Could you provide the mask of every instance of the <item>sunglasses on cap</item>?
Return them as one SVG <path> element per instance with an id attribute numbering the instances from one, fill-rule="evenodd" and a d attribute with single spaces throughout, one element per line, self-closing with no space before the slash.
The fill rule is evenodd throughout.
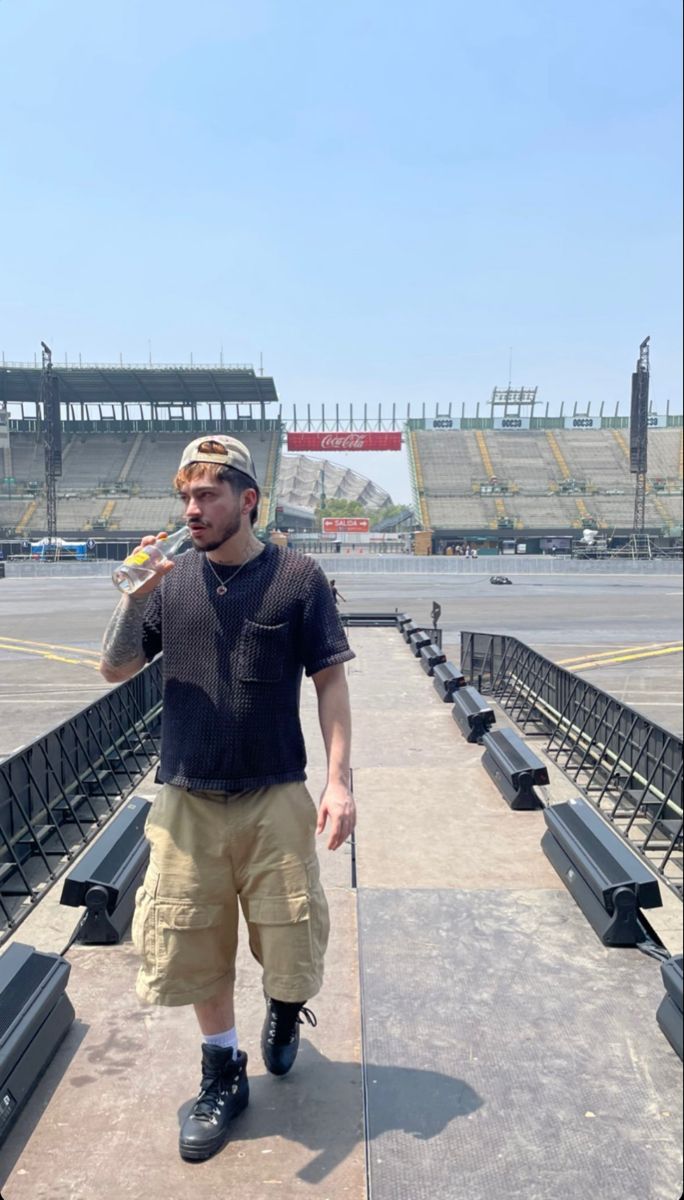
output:
<path id="1" fill-rule="evenodd" d="M 216 454 L 225 457 L 231 456 L 234 452 L 223 443 L 213 440 L 205 440 L 197 446 L 197 453 Z"/>

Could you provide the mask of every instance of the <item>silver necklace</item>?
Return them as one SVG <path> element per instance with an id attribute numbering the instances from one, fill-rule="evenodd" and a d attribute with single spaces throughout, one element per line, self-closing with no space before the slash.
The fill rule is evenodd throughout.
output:
<path id="1" fill-rule="evenodd" d="M 206 559 L 211 571 L 218 583 L 215 593 L 219 596 L 225 595 L 228 589 L 227 585 L 231 583 L 239 573 L 256 555 L 257 551 L 253 551 L 238 567 L 227 581 L 224 582 L 220 576 L 216 571 L 211 561 L 208 557 Z"/>

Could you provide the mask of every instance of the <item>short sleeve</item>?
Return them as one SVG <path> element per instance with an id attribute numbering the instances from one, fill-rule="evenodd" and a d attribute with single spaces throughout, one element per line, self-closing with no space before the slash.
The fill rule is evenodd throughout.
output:
<path id="1" fill-rule="evenodd" d="M 346 662 L 354 658 L 355 654 L 350 648 L 334 602 L 330 586 L 323 572 L 319 567 L 314 567 L 304 599 L 301 635 L 301 659 L 307 676 L 311 676 L 328 667 Z"/>
<path id="2" fill-rule="evenodd" d="M 158 586 L 149 596 L 144 612 L 143 620 L 142 639 L 143 654 L 149 663 L 162 651 L 162 600 L 161 595 L 162 587 Z"/>

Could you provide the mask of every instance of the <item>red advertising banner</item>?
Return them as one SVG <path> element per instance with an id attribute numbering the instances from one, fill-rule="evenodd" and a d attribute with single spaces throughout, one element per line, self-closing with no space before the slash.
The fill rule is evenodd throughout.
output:
<path id="1" fill-rule="evenodd" d="M 347 518 L 323 518 L 322 529 L 323 533 L 369 533 L 369 518 L 353 517 Z"/>
<path id="2" fill-rule="evenodd" d="M 401 432 L 356 432 L 288 432 L 287 445 L 288 451 L 302 452 L 311 451 L 397 451 L 401 450 Z"/>

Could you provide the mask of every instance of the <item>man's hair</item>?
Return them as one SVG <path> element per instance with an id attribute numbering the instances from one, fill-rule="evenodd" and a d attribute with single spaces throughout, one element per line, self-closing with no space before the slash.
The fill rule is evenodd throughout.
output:
<path id="1" fill-rule="evenodd" d="M 250 524 L 255 526 L 258 516 L 259 499 L 260 493 L 257 484 L 250 477 L 235 469 L 220 465 L 195 462 L 179 470 L 174 480 L 174 487 L 179 490 L 200 476 L 205 475 L 212 479 L 228 483 L 234 494 L 239 497 L 243 492 L 249 488 L 256 490 L 257 500 L 250 513 Z"/>

